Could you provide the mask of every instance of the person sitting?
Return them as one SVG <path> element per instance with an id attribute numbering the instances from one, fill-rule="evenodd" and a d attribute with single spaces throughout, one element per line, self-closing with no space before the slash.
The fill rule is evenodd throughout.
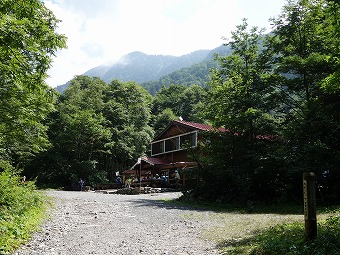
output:
<path id="1" fill-rule="evenodd" d="M 132 180 L 132 178 L 127 178 L 129 179 L 126 179 L 125 183 L 125 187 L 128 188 L 132 187 L 131 186 Z"/>

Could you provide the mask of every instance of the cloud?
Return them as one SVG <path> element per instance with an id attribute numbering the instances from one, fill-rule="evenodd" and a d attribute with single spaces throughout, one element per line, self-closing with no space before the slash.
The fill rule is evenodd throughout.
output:
<path id="1" fill-rule="evenodd" d="M 227 36 L 244 17 L 250 17 L 253 23 L 260 22 L 259 27 L 270 17 L 262 9 L 271 14 L 272 10 L 268 7 L 280 4 L 273 1 L 259 0 L 260 1 L 244 0 L 140 0 L 44 0 L 45 5 L 52 10 L 58 19 L 63 20 L 59 25 L 58 32 L 64 34 L 68 37 L 68 49 L 59 51 L 49 72 L 50 77 L 47 81 L 51 86 L 62 85 L 76 75 L 81 74 L 91 68 L 107 62 L 114 62 L 127 53 L 134 51 L 140 51 L 148 54 L 181 55 L 200 49 L 213 49 L 223 43 L 222 37 Z M 250 6 L 254 9 L 246 8 Z"/>

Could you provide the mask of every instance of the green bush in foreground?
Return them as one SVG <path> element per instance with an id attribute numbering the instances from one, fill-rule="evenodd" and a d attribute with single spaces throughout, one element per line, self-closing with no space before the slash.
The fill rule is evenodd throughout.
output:
<path id="1" fill-rule="evenodd" d="M 25 240 L 29 237 L 30 233 L 35 230 L 45 211 L 45 206 L 43 196 L 40 192 L 37 191 L 33 182 L 27 182 L 21 183 L 19 174 L 15 173 L 15 169 L 7 164 L 0 162 L 0 169 L 4 169 L 0 174 L 0 254 L 8 254 L 20 245 Z"/>
<path id="2" fill-rule="evenodd" d="M 335 255 L 340 254 L 340 211 L 336 212 L 325 220 L 318 223 L 318 235 L 315 240 L 306 242 L 304 239 L 304 224 L 300 223 L 292 223 L 275 226 L 260 232 L 252 237 L 231 242 L 228 241 L 221 245 L 221 249 L 227 252 L 224 254 L 237 254 L 260 255 L 326 255 L 324 254 Z"/>

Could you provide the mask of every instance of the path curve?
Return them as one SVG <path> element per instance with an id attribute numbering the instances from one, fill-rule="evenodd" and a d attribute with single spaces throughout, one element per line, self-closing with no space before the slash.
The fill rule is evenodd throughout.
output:
<path id="1" fill-rule="evenodd" d="M 47 191 L 48 195 L 55 197 L 56 207 L 50 211 L 50 217 L 44 224 L 39 232 L 34 235 L 31 241 L 16 251 L 13 255 L 78 255 L 93 254 L 102 255 L 106 254 L 127 255 L 143 254 L 152 255 L 164 254 L 175 255 L 189 255 L 194 254 L 211 255 L 218 254 L 214 244 L 201 238 L 201 231 L 210 225 L 210 222 L 196 220 L 185 216 L 194 213 L 208 213 L 198 211 L 185 207 L 178 206 L 171 203 L 167 203 L 163 200 L 176 198 L 180 196 L 179 192 L 134 195 L 126 195 L 106 194 L 94 192 Z"/>

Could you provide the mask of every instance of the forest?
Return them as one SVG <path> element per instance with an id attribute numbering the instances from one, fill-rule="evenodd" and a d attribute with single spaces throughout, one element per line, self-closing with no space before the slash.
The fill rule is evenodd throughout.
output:
<path id="1" fill-rule="evenodd" d="M 221 197 L 225 201 L 246 200 L 271 201 L 301 201 L 302 173 L 314 172 L 317 179 L 318 199 L 327 204 L 338 204 L 340 193 L 340 4 L 337 0 L 310 0 L 288 1 L 279 16 L 271 19 L 272 32 L 266 35 L 261 28 L 249 27 L 245 18 L 235 29 L 225 43 L 233 52 L 226 56 L 215 55 L 216 64 L 211 68 L 209 81 L 205 84 L 191 85 L 165 83 L 153 96 L 137 82 L 123 82 L 115 79 L 108 83 L 100 79 L 86 76 L 78 76 L 71 80 L 69 87 L 61 95 L 46 84 L 47 71 L 57 50 L 66 47 L 67 37 L 56 32 L 59 21 L 40 1 L 20 1 L 4 0 L 0 4 L 0 176 L 24 176 L 41 187 L 60 187 L 71 189 L 81 176 L 89 184 L 112 182 L 116 172 L 126 170 L 142 155 L 148 155 L 150 142 L 170 121 L 181 117 L 187 121 L 211 124 L 215 127 L 224 127 L 230 131 L 225 134 L 210 132 L 205 134 L 209 143 L 202 142 L 190 155 L 200 164 L 194 175 L 195 181 L 190 188 L 193 196 L 214 200 Z"/>

